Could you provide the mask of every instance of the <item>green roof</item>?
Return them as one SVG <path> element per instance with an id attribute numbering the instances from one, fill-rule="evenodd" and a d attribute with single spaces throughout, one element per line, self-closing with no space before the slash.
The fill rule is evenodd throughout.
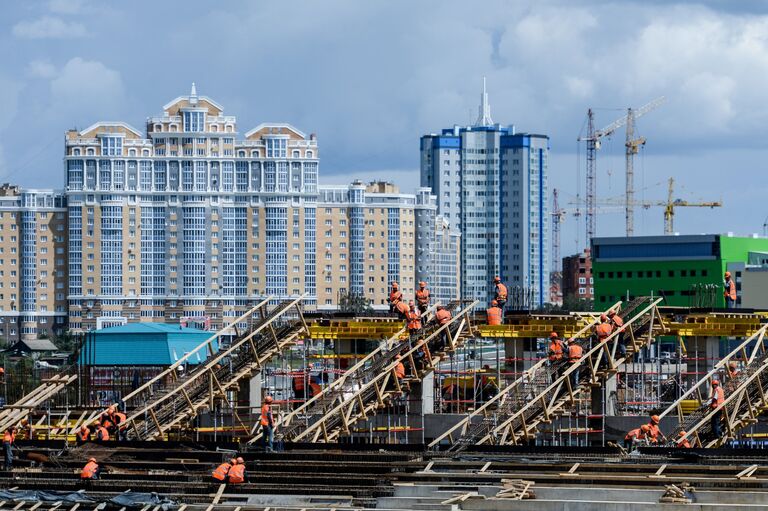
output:
<path id="1" fill-rule="evenodd" d="M 174 363 L 211 337 L 215 333 L 192 328 L 182 328 L 177 324 L 147 323 L 132 323 L 94 331 L 87 334 L 79 357 L 81 365 L 120 366 L 166 366 Z M 207 349 L 202 349 L 189 358 L 188 363 L 193 365 L 203 361 L 208 357 Z M 218 343 L 216 339 L 212 343 L 214 352 L 218 351 Z"/>

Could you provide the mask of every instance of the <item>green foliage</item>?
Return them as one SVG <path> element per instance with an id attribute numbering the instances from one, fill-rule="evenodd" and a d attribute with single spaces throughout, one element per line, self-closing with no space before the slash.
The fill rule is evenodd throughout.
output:
<path id="1" fill-rule="evenodd" d="M 77 347 L 78 337 L 68 330 L 58 334 L 54 333 L 52 341 L 57 347 L 57 348 L 63 352 L 72 353 Z"/>
<path id="2" fill-rule="evenodd" d="M 342 293 L 339 297 L 339 310 L 342 312 L 358 314 L 365 313 L 369 313 L 373 312 L 373 308 L 371 306 L 371 300 L 364 296 L 351 293 Z"/>

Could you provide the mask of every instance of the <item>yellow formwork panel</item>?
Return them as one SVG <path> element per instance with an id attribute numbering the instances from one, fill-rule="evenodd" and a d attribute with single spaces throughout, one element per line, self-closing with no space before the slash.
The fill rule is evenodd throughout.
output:
<path id="1" fill-rule="evenodd" d="M 309 338 L 313 339 L 324 340 L 353 339 L 371 339 L 375 340 L 383 338 L 389 338 L 403 328 L 405 322 L 393 318 L 385 321 L 376 321 L 368 320 L 364 321 L 346 320 L 333 320 L 325 324 L 319 324 L 315 323 L 309 325 Z"/>
<path id="2" fill-rule="evenodd" d="M 709 314 L 691 314 L 681 317 L 676 315 L 671 317 L 665 322 L 670 334 L 684 337 L 703 336 L 747 337 L 755 333 L 761 326 L 761 321 L 765 318 L 760 314 L 716 313 Z"/>
<path id="3" fill-rule="evenodd" d="M 591 319 L 585 317 L 551 316 L 542 315 L 540 316 L 518 317 L 507 318 L 507 322 L 503 325 L 477 325 L 478 332 L 481 337 L 494 338 L 548 338 L 551 332 L 556 331 L 560 337 L 568 337 L 574 334 L 589 324 Z"/>

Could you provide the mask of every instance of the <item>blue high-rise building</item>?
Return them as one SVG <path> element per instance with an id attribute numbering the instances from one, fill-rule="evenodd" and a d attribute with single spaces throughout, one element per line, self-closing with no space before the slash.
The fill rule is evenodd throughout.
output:
<path id="1" fill-rule="evenodd" d="M 437 198 L 438 210 L 461 234 L 461 294 L 466 297 L 490 299 L 493 291 L 492 278 L 498 274 L 509 287 L 519 286 L 530 291 L 534 308 L 543 305 L 549 296 L 549 245 L 548 170 L 549 136 L 515 132 L 514 126 L 503 126 L 492 121 L 484 82 L 478 118 L 473 126 L 457 126 L 421 137 L 421 185 L 431 188 Z"/>

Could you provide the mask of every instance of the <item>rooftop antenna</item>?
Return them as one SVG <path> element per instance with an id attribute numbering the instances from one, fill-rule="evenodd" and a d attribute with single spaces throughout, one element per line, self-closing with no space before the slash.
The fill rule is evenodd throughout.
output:
<path id="1" fill-rule="evenodd" d="M 486 89 L 486 77 L 483 77 L 483 91 L 481 95 L 481 102 L 479 107 L 479 111 L 478 118 L 475 124 L 477 126 L 489 126 L 493 125 L 493 121 L 491 117 L 490 110 L 490 105 L 488 99 L 488 95 Z"/>

